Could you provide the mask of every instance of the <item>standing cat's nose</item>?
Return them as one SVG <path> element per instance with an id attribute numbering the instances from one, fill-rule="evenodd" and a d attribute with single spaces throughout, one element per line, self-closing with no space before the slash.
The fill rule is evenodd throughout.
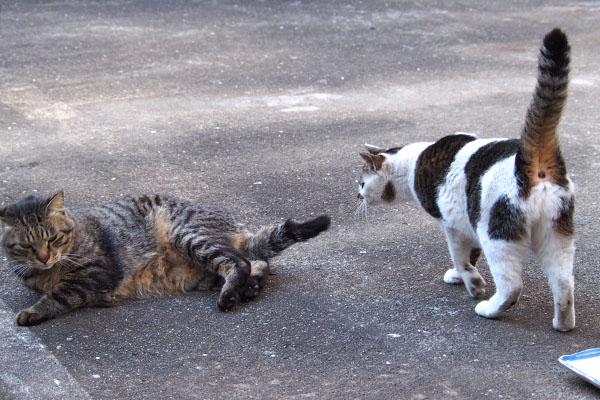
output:
<path id="1" fill-rule="evenodd" d="M 357 197 L 359 200 L 363 200 L 363 196 L 359 193 L 358 193 Z"/>

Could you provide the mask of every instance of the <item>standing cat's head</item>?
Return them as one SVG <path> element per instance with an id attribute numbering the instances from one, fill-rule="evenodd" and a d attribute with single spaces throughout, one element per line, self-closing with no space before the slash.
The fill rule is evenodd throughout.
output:
<path id="1" fill-rule="evenodd" d="M 401 150 L 401 148 L 396 148 L 385 150 L 375 146 L 370 145 L 366 145 L 368 152 L 361 152 L 359 153 L 366 163 L 363 167 L 363 171 L 359 183 L 359 188 L 358 199 L 366 205 L 375 205 L 383 202 L 390 203 L 396 200 L 397 187 L 392 179 L 395 171 L 394 163 L 389 158 L 394 154 Z"/>
<path id="2" fill-rule="evenodd" d="M 66 213 L 64 207 L 64 191 L 59 192 L 47 198 L 30 196 L 14 204 L 0 208 L 0 220 L 6 227 L 1 242 L 6 254 L 14 261 L 20 264 L 26 264 L 32 268 L 48 269 L 58 262 L 63 254 L 69 253 L 72 247 L 74 222 Z"/>

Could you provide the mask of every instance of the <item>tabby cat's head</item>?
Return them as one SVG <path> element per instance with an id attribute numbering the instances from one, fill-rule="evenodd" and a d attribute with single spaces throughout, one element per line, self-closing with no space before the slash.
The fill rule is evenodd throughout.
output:
<path id="1" fill-rule="evenodd" d="M 6 227 L 1 242 L 6 254 L 14 261 L 20 264 L 26 264 L 33 268 L 48 269 L 60 260 L 62 255 L 68 253 L 72 249 L 74 223 L 68 216 L 64 208 L 64 193 L 61 191 L 47 198 L 30 196 L 14 204 L 0 208 L 0 220 Z"/>

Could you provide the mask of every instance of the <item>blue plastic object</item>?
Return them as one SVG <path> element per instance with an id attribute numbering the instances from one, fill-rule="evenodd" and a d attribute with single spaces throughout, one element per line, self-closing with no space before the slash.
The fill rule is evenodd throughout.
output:
<path id="1" fill-rule="evenodd" d="M 566 367 L 570 369 L 581 377 L 597 387 L 600 387 L 600 348 L 594 348 L 568 355 L 563 355 L 557 360 Z"/>

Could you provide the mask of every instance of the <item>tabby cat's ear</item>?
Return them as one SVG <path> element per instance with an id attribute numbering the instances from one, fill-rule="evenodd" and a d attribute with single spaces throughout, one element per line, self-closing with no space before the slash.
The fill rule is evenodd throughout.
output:
<path id="1" fill-rule="evenodd" d="M 375 154 L 363 152 L 360 152 L 361 157 L 365 160 L 370 170 L 375 171 L 376 171 L 380 170 L 385 160 L 385 156 L 380 154 Z"/>
<path id="2" fill-rule="evenodd" d="M 377 146 L 372 145 L 368 144 L 365 144 L 365 146 L 368 152 L 372 154 L 379 154 L 384 152 L 385 151 L 384 149 Z"/>
<path id="3" fill-rule="evenodd" d="M 60 191 L 53 195 L 48 198 L 47 206 L 46 207 L 46 211 L 47 213 L 60 212 L 64 210 L 64 194 L 63 190 L 60 190 Z"/>

